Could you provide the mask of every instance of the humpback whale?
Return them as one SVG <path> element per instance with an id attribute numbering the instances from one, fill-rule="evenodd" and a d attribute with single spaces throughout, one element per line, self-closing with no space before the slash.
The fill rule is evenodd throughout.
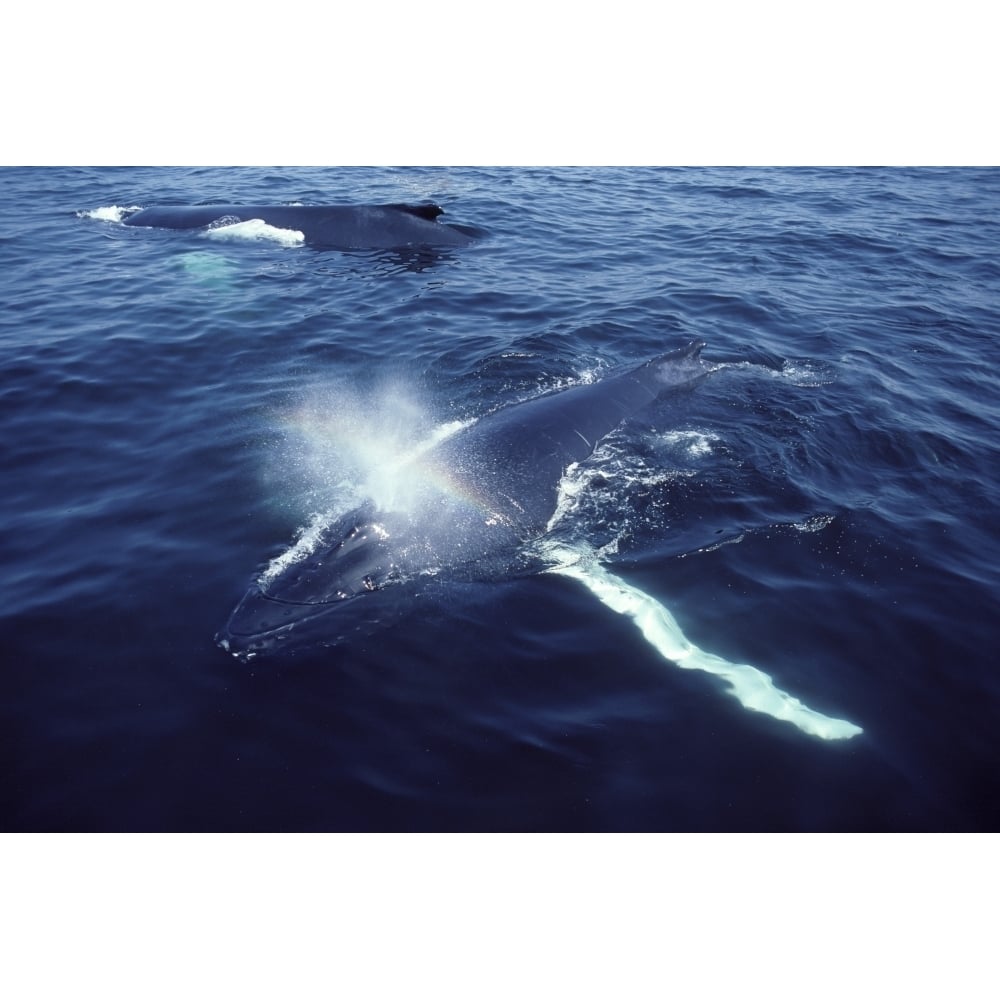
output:
<path id="1" fill-rule="evenodd" d="M 568 469 L 589 457 L 599 442 L 619 425 L 666 394 L 694 386 L 712 370 L 700 357 L 704 344 L 699 340 L 601 380 L 537 396 L 487 415 L 411 457 L 407 473 L 408 491 L 389 506 L 370 500 L 322 529 L 303 551 L 272 564 L 247 590 L 216 639 L 224 649 L 244 659 L 294 640 L 296 631 L 375 592 L 429 573 L 469 579 L 495 579 L 527 565 L 524 554 L 528 549 L 546 561 L 545 570 L 580 581 L 607 607 L 633 619 L 651 645 L 676 666 L 706 671 L 722 678 L 743 706 L 793 723 L 803 731 L 824 739 L 845 739 L 861 731 L 857 725 L 817 713 L 775 686 L 768 675 L 750 665 L 732 663 L 698 648 L 685 637 L 673 615 L 654 598 L 623 581 L 599 563 L 594 553 L 558 540 L 554 532 L 561 484 Z"/>
<path id="2" fill-rule="evenodd" d="M 434 204 L 382 204 L 378 205 L 225 205 L 155 206 L 142 209 L 123 219 L 125 225 L 183 230 L 219 226 L 259 220 L 275 228 L 301 232 L 306 243 L 314 247 L 334 249 L 393 249 L 415 246 L 440 247 L 467 245 L 482 233 L 471 227 L 437 222 L 444 210 Z"/>

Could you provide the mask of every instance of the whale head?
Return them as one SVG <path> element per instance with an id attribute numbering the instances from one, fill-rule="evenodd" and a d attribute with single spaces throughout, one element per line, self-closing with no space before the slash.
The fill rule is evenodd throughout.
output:
<path id="1" fill-rule="evenodd" d="M 246 656 L 277 646 L 294 631 L 300 633 L 308 623 L 359 597 L 370 594 L 400 578 L 390 545 L 394 535 L 369 505 L 333 522 L 302 554 L 297 553 L 268 567 L 248 590 L 232 613 L 226 626 L 218 637 L 220 644 L 235 655 Z"/>

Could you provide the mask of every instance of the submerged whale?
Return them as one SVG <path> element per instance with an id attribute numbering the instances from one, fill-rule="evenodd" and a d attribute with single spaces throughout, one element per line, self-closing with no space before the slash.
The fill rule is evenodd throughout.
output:
<path id="1" fill-rule="evenodd" d="M 468 579 L 495 579 L 532 564 L 523 555 L 528 550 L 548 562 L 544 569 L 579 581 L 610 609 L 633 619 L 649 643 L 666 659 L 680 667 L 705 671 L 722 678 L 743 706 L 792 723 L 805 732 L 824 739 L 846 739 L 862 731 L 854 724 L 816 712 L 775 686 L 768 675 L 750 665 L 733 663 L 700 649 L 686 638 L 671 613 L 655 599 L 620 579 L 599 563 L 594 553 L 558 540 L 553 532 L 563 477 L 571 466 L 588 458 L 601 440 L 623 422 L 668 393 L 692 386 L 712 370 L 700 357 L 704 344 L 698 341 L 601 380 L 538 396 L 491 413 L 413 457 L 406 476 L 410 489 L 388 508 L 371 500 L 326 527 L 303 552 L 273 563 L 245 593 L 216 639 L 224 649 L 244 659 L 294 640 L 296 631 L 371 594 L 426 573 Z"/>
<path id="2" fill-rule="evenodd" d="M 301 232 L 306 243 L 315 247 L 335 249 L 392 249 L 417 246 L 440 247 L 467 245 L 482 233 L 471 227 L 437 222 L 444 210 L 433 204 L 383 204 L 379 205 L 226 205 L 156 206 L 142 209 L 123 219 L 124 225 L 184 230 L 219 226 L 260 220 L 272 227 Z"/>

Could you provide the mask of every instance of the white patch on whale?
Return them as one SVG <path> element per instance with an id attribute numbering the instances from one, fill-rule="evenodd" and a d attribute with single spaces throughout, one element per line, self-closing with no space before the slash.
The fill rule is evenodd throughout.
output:
<path id="1" fill-rule="evenodd" d="M 220 220 L 221 224 L 215 223 L 203 232 L 203 237 L 214 241 L 235 242 L 270 242 L 285 246 L 299 246 L 305 243 L 305 234 L 297 230 L 279 228 L 268 224 L 260 219 L 250 219 L 245 221 L 232 221 Z"/>
<path id="2" fill-rule="evenodd" d="M 743 707 L 791 723 L 806 734 L 826 740 L 846 740 L 862 732 L 861 726 L 822 714 L 776 686 L 769 675 L 755 666 L 732 662 L 703 649 L 687 638 L 671 611 L 656 598 L 610 571 L 602 560 L 617 554 L 618 536 L 597 550 L 581 538 L 571 522 L 578 513 L 578 503 L 595 475 L 634 478 L 635 472 L 620 466 L 600 472 L 583 464 L 570 465 L 560 482 L 556 509 L 535 549 L 548 565 L 546 572 L 573 578 L 587 588 L 604 606 L 631 619 L 649 644 L 666 660 L 680 668 L 707 672 L 722 679 Z M 691 458 L 706 457 L 716 439 L 696 431 L 674 431 L 661 436 Z M 828 525 L 833 517 L 820 515 L 790 526 L 800 531 L 817 531 Z M 703 552 L 744 540 L 742 534 L 697 551 Z M 645 471 L 643 481 L 649 484 L 670 473 Z"/>
<path id="3" fill-rule="evenodd" d="M 601 564 L 595 554 L 581 547 L 571 547 L 553 543 L 543 550 L 556 562 L 547 571 L 574 579 L 586 587 L 608 608 L 631 619 L 647 641 L 662 657 L 680 668 L 707 672 L 725 681 L 731 694 L 747 709 L 789 722 L 806 734 L 826 740 L 848 739 L 862 732 L 862 728 L 848 721 L 827 716 L 805 705 L 798 699 L 777 687 L 770 676 L 754 666 L 732 662 L 700 648 L 687 638 L 672 613 L 651 595 L 628 583 Z"/>

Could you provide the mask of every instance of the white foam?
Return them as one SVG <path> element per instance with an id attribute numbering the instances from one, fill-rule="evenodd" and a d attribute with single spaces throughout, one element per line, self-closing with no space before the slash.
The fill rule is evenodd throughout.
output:
<path id="1" fill-rule="evenodd" d="M 665 468 L 635 458 L 631 445 L 623 446 L 615 431 L 599 442 L 595 452 L 581 463 L 573 463 L 567 467 L 558 487 L 556 507 L 546 526 L 546 533 L 551 532 L 559 523 L 576 516 L 582 499 L 589 495 L 593 484 L 612 482 L 617 494 L 637 489 L 648 490 L 694 474 L 692 470 L 677 468 Z M 666 433 L 660 437 L 674 450 L 683 450 L 693 457 L 702 457 L 703 449 L 709 450 L 717 439 L 698 431 Z"/>
<path id="2" fill-rule="evenodd" d="M 771 366 L 749 361 L 718 363 L 711 371 L 742 370 L 779 380 L 785 380 L 798 387 L 818 387 L 834 383 L 837 378 L 836 369 L 829 363 L 807 359 L 783 359 L 781 368 L 777 369 Z"/>
<path id="3" fill-rule="evenodd" d="M 661 434 L 660 438 L 665 444 L 683 451 L 691 458 L 701 458 L 712 453 L 713 445 L 717 443 L 719 439 L 715 436 L 702 431 L 691 430 L 687 431 L 672 431 Z"/>
<path id="4" fill-rule="evenodd" d="M 80 218 L 90 218 L 104 221 L 121 222 L 124 216 L 139 210 L 141 206 L 131 206 L 127 207 L 112 205 L 97 208 L 92 210 L 79 211 L 75 214 Z"/>
<path id="5" fill-rule="evenodd" d="M 829 526 L 835 519 L 835 515 L 829 514 L 815 515 L 802 522 L 792 523 L 790 527 L 802 533 L 810 533 L 822 530 Z"/>
<path id="6" fill-rule="evenodd" d="M 280 228 L 269 225 L 261 219 L 251 219 L 249 220 L 213 226 L 204 232 L 204 237 L 214 240 L 242 242 L 255 242 L 262 241 L 273 242 L 286 246 L 296 246 L 304 243 L 305 237 L 301 231 Z"/>
<path id="7" fill-rule="evenodd" d="M 589 589 L 605 606 L 632 619 L 648 642 L 665 658 L 681 668 L 704 671 L 720 677 L 728 684 L 730 692 L 745 708 L 791 723 L 807 734 L 826 740 L 848 739 L 862 732 L 861 728 L 847 721 L 833 718 L 809 708 L 796 698 L 776 687 L 770 676 L 753 666 L 731 662 L 699 648 L 685 636 L 676 620 L 667 608 L 650 595 L 630 585 L 603 567 L 593 554 L 580 549 L 552 545 L 548 553 L 557 561 L 548 571 L 576 579 Z"/>
<path id="8" fill-rule="evenodd" d="M 781 370 L 775 373 L 776 377 L 784 378 L 797 387 L 818 387 L 830 384 L 836 381 L 836 373 L 831 365 L 821 362 L 806 360 L 789 359 L 785 361 Z"/>
<path id="9" fill-rule="evenodd" d="M 579 496 L 589 481 L 590 477 L 578 474 L 579 467 L 578 463 L 572 463 L 566 470 L 559 484 L 556 507 L 546 526 L 546 533 L 551 532 L 560 521 L 575 508 Z"/>
<path id="10" fill-rule="evenodd" d="M 333 512 L 313 513 L 308 524 L 301 529 L 295 542 L 285 551 L 270 561 L 258 578 L 258 584 L 263 588 L 270 584 L 291 566 L 310 556 L 316 550 L 324 531 L 336 516 Z"/>

